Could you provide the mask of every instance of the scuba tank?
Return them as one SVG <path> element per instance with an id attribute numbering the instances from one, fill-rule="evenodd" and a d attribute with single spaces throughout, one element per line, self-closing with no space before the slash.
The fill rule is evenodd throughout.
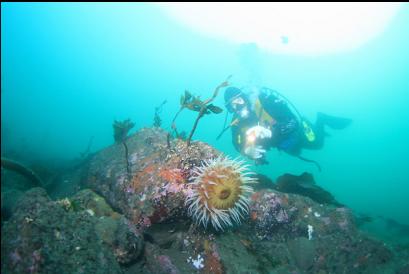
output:
<path id="1" fill-rule="evenodd" d="M 302 127 L 303 132 L 305 137 L 308 142 L 314 142 L 316 138 L 314 131 L 312 129 L 312 125 L 306 118 L 302 116 L 298 110 L 293 104 L 291 101 L 290 101 L 283 95 L 277 91 L 269 88 L 263 87 L 262 90 L 263 90 L 270 93 L 286 102 L 288 106 L 290 106 L 293 111 L 296 115 L 299 122 Z"/>
<path id="2" fill-rule="evenodd" d="M 305 137 L 308 142 L 313 142 L 316 140 L 316 136 L 312 128 L 312 124 L 304 117 L 303 117 L 295 106 L 283 95 L 277 91 L 267 88 L 266 89 L 265 87 L 261 89 L 264 90 L 285 101 L 289 107 L 291 107 L 293 111 L 296 115 L 297 119 L 302 127 L 303 133 Z M 318 162 L 303 157 L 299 155 L 293 155 L 296 157 L 300 159 L 301 160 L 315 164 L 320 172 L 321 172 L 321 167 Z"/>
<path id="3" fill-rule="evenodd" d="M 266 94 L 271 94 L 277 98 L 282 100 L 287 103 L 291 111 L 295 114 L 296 118 L 301 126 L 305 139 L 309 142 L 313 142 L 316 140 L 316 136 L 312 128 L 312 124 L 308 120 L 302 116 L 296 107 L 283 95 L 277 91 L 273 90 L 269 88 L 264 87 L 260 89 L 260 92 L 266 92 Z M 218 140 L 226 131 L 238 122 L 238 119 L 236 119 L 226 127 L 228 115 L 228 111 L 226 113 L 225 119 L 222 130 L 216 139 Z M 321 171 L 320 165 L 316 161 L 305 158 L 299 155 L 293 155 L 301 160 L 312 163 L 316 165 L 319 171 Z"/>
<path id="4" fill-rule="evenodd" d="M 291 107 L 293 111 L 296 115 L 299 122 L 302 127 L 303 131 L 305 137 L 308 142 L 314 142 L 316 138 L 314 131 L 312 130 L 312 126 L 310 122 L 305 118 L 301 115 L 297 108 L 283 95 L 277 91 L 269 88 L 264 87 L 260 90 L 274 95 L 276 97 L 281 99 L 287 103 L 287 105 Z M 222 130 L 216 139 L 218 140 L 224 133 L 226 131 L 234 124 L 234 122 L 229 125 L 226 128 L 228 113 L 227 111 L 226 114 L 225 119 Z"/>
<path id="5" fill-rule="evenodd" d="M 314 142 L 316 137 L 315 138 L 315 133 L 313 131 L 311 127 L 311 125 L 306 119 L 302 119 L 301 121 L 303 129 L 304 134 L 308 141 L 309 142 Z"/>

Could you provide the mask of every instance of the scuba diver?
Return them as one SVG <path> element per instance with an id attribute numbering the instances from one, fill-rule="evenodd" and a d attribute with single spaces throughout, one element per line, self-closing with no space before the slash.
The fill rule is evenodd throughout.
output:
<path id="1" fill-rule="evenodd" d="M 325 134 L 324 127 L 326 125 L 334 129 L 342 129 L 348 126 L 352 121 L 351 119 L 335 117 L 318 112 L 315 124 L 311 123 L 301 115 L 291 102 L 282 95 L 276 91 L 265 87 L 260 89 L 257 97 L 254 101 L 250 100 L 249 95 L 245 93 L 240 89 L 235 87 L 230 87 L 225 90 L 224 98 L 227 111 L 234 114 L 230 126 L 224 127 L 218 138 L 230 127 L 232 131 L 232 141 L 236 150 L 250 158 L 255 160 L 257 164 L 268 164 L 265 158 L 266 151 L 273 147 L 299 158 L 305 161 L 315 163 L 320 171 L 321 169 L 317 162 L 305 158 L 300 155 L 302 149 L 319 149 L 323 147 Z"/>

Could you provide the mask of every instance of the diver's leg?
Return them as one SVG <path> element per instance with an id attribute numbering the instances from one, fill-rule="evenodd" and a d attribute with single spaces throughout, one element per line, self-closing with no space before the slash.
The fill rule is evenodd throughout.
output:
<path id="1" fill-rule="evenodd" d="M 333 116 L 318 112 L 317 115 L 317 123 L 322 123 L 328 126 L 333 129 L 343 129 L 347 127 L 352 121 L 351 119 L 338 117 Z"/>
<path id="2" fill-rule="evenodd" d="M 352 121 L 351 119 L 338 117 L 333 116 L 318 112 L 316 121 L 313 127 L 313 131 L 315 135 L 314 141 L 310 141 L 306 140 L 304 147 L 308 149 L 321 149 L 324 144 L 324 140 L 326 135 L 324 127 L 326 125 L 333 129 L 342 129 L 348 126 Z"/>

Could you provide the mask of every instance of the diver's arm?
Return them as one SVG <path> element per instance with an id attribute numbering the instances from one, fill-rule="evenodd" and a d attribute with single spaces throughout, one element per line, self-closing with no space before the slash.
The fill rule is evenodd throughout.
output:
<path id="1" fill-rule="evenodd" d="M 265 144 L 271 139 L 272 135 L 272 134 L 271 130 L 265 127 L 258 125 L 252 127 L 246 131 L 246 136 L 244 153 L 249 157 L 253 159 L 258 159 L 263 158 L 265 153 L 266 153 L 266 149 Z"/>
<path id="2" fill-rule="evenodd" d="M 232 142 L 237 152 L 243 153 L 244 142 L 243 144 L 242 140 L 243 142 L 243 136 L 241 136 L 241 132 L 239 128 L 236 126 L 232 126 Z"/>

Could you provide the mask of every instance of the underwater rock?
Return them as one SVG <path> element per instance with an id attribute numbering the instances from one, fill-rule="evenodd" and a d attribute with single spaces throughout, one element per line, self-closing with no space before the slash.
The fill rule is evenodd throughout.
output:
<path id="1" fill-rule="evenodd" d="M 298 176 L 289 174 L 285 174 L 277 178 L 277 181 L 275 185 L 275 189 L 282 192 L 297 194 L 309 197 L 318 203 L 327 204 L 331 204 L 337 206 L 341 206 L 343 205 L 336 201 L 332 194 L 322 188 L 316 184 L 313 177 L 310 173 L 305 172 Z"/>
<path id="2" fill-rule="evenodd" d="M 291 210 L 287 208 L 288 202 L 288 196 L 276 193 L 272 191 L 263 191 L 261 192 L 257 192 L 251 196 L 250 215 L 251 219 L 255 226 L 255 232 L 258 237 L 262 239 L 268 238 L 276 232 L 280 228 L 285 225 L 290 223 L 292 218 L 293 213 L 297 210 L 295 208 Z"/>
<path id="3" fill-rule="evenodd" d="M 50 200 L 43 188 L 33 188 L 26 193 L 25 197 L 21 199 L 19 205 L 10 220 L 4 224 L 2 231 L 1 256 L 2 272 L 7 273 L 74 273 L 80 271 L 87 273 L 121 273 L 120 269 L 112 253 L 107 246 L 101 244 L 94 230 L 95 219 L 86 212 L 75 213 L 68 212 L 59 204 Z"/>
<path id="4" fill-rule="evenodd" d="M 312 238 L 313 243 L 301 246 L 315 246 L 319 238 L 324 244 L 327 234 L 332 234 L 334 230 L 324 230 L 327 225 L 326 219 L 322 219 L 315 214 L 319 212 L 325 218 L 328 214 L 334 226 L 338 226 L 337 221 L 344 221 L 343 216 L 349 212 L 341 209 L 338 213 L 335 208 L 326 209 L 305 197 L 268 190 L 253 194 L 250 207 L 260 212 L 261 218 L 257 221 L 252 220 L 223 233 L 217 233 L 211 230 L 204 230 L 200 227 L 193 227 L 187 231 L 176 222 L 167 224 L 154 224 L 145 231 L 150 234 L 151 242 L 155 245 L 158 254 L 166 254 L 174 266 L 181 271 L 186 265 L 183 259 L 184 254 L 189 260 L 188 264 L 191 269 L 189 273 L 194 269 L 192 260 L 197 260 L 198 256 L 203 259 L 203 273 L 287 273 L 293 271 L 298 272 L 310 266 L 311 261 L 315 263 L 316 254 L 312 250 L 307 260 L 299 257 L 293 258 L 299 255 L 289 251 L 289 243 L 292 239 L 303 238 L 308 241 L 308 223 L 315 227 L 315 233 Z M 262 219 L 271 217 L 264 212 L 273 212 L 274 221 L 268 222 Z M 206 268 L 214 271 L 204 272 Z M 286 216 L 282 211 L 288 212 Z M 334 229 L 339 232 L 339 227 Z M 259 222 L 259 226 L 253 222 Z"/>
<path id="5" fill-rule="evenodd" d="M 275 188 L 275 184 L 274 183 L 268 176 L 258 173 L 252 176 L 253 177 L 258 181 L 258 184 L 254 185 L 254 189 L 256 190 L 269 189 L 273 189 Z"/>
<path id="6" fill-rule="evenodd" d="M 194 142 L 188 147 L 184 141 L 177 139 L 170 141 L 170 148 L 167 142 L 168 133 L 160 128 L 143 128 L 127 138 L 131 178 L 127 177 L 126 163 L 123 159 L 123 154 L 120 146 L 114 145 L 103 150 L 96 154 L 91 161 L 85 180 L 88 186 L 104 197 L 111 206 L 122 213 L 142 231 L 154 223 L 174 220 L 185 216 L 186 210 L 184 204 L 187 194 L 191 192 L 191 187 L 187 182 L 192 175 L 193 168 L 202 165 L 203 161 L 215 158 L 220 154 L 209 145 L 201 142 Z"/>
<path id="7" fill-rule="evenodd" d="M 34 171 L 20 163 L 16 161 L 6 158 L 1 157 L 1 167 L 10 170 L 14 171 L 24 176 L 31 182 L 33 188 L 34 187 L 39 187 L 44 186 L 44 182 L 42 180 Z"/>
<path id="8" fill-rule="evenodd" d="M 318 273 L 322 271 L 329 273 L 374 273 L 371 269 L 390 267 L 394 258 L 392 252 L 382 243 L 366 237 L 357 230 L 352 212 L 348 208 L 327 206 L 315 202 L 309 198 L 293 194 L 288 194 L 270 190 L 263 190 L 252 195 L 250 206 L 251 226 L 241 228 L 248 230 L 242 234 L 248 235 L 248 240 L 256 254 L 257 259 L 263 266 L 263 272 L 269 273 L 277 271 L 287 264 L 287 271 L 299 273 Z"/>
<path id="9" fill-rule="evenodd" d="M 113 251 L 114 255 L 118 263 L 122 265 L 129 265 L 135 262 L 139 258 L 142 253 L 144 243 L 140 234 L 136 231 L 131 228 L 130 229 L 131 225 L 128 220 L 122 217 L 118 220 L 110 218 L 104 217 L 100 217 L 96 225 L 95 226 L 95 230 L 101 240 L 102 239 Z"/>
<path id="10" fill-rule="evenodd" d="M 259 269 L 260 267 L 258 260 L 255 254 L 248 249 L 245 242 L 235 233 L 229 232 L 221 235 L 214 240 L 217 245 L 220 258 L 225 273 L 260 273 Z"/>
<path id="11" fill-rule="evenodd" d="M 255 255 L 246 247 L 247 243 L 242 240 L 244 236 L 231 231 L 216 234 L 210 233 L 204 233 L 203 228 L 191 226 L 188 230 L 186 226 L 177 228 L 176 224 L 155 224 L 147 230 L 154 241 L 151 243 L 146 243 L 145 255 L 146 263 L 149 267 L 149 273 L 163 273 L 164 269 L 177 269 L 180 273 L 206 273 L 210 274 L 235 273 L 260 273 L 258 270 L 258 263 Z M 169 239 L 173 237 L 172 244 L 163 245 L 165 239 Z M 167 259 L 159 262 L 159 256 L 166 256 Z M 171 262 L 171 265 L 166 262 Z"/>
<path id="12" fill-rule="evenodd" d="M 146 254 L 145 259 L 146 257 L 146 266 L 149 273 L 160 274 L 177 274 L 181 273 L 177 267 L 174 264 L 171 259 L 168 255 L 161 254 L 161 253 L 160 249 L 155 246 L 155 245 L 147 243 L 146 246 L 145 250 Z"/>
<path id="13" fill-rule="evenodd" d="M 288 237 L 299 237 L 314 238 L 318 237 L 322 234 L 340 233 L 349 234 L 356 233 L 356 228 L 353 214 L 348 208 L 342 207 L 325 206 L 317 203 L 307 197 L 279 192 L 274 190 L 262 190 L 251 195 L 250 210 L 250 223 L 254 230 L 254 235 L 261 239 L 277 240 L 277 235 L 285 235 Z M 308 226 L 313 226 L 313 231 L 309 237 Z"/>
<path id="14" fill-rule="evenodd" d="M 194 171 L 205 162 L 219 157 L 220 153 L 209 145 L 201 142 L 192 142 L 189 147 L 183 140 L 170 139 L 167 132 L 159 128 L 143 128 L 127 138 L 130 159 L 124 159 L 122 146 L 116 144 L 96 153 L 84 169 L 82 181 L 99 195 L 87 189 L 66 201 L 60 201 L 59 205 L 68 214 L 85 213 L 92 222 L 94 236 L 106 250 L 119 268 L 129 273 L 351 273 L 376 273 L 373 269 L 390 269 L 404 270 L 408 260 L 401 259 L 400 264 L 393 266 L 397 256 L 385 244 L 367 238 L 357 230 L 354 217 L 349 209 L 338 204 L 331 195 L 316 187 L 311 176 L 284 176 L 291 182 L 296 181 L 297 190 L 306 191 L 298 194 L 287 193 L 270 188 L 272 182 L 268 181 L 265 188 L 253 194 L 249 202 L 250 214 L 241 220 L 242 224 L 232 224 L 223 232 L 196 224 L 187 214 L 186 198 L 193 193 L 191 186 Z M 291 184 L 282 184 L 282 190 L 291 190 Z M 127 173 L 127 162 L 130 163 L 131 177 Z"/>
<path id="15" fill-rule="evenodd" d="M 43 172 L 38 172 L 44 180 L 45 184 L 43 186 L 50 198 L 55 199 L 61 198 L 74 195 L 81 187 L 81 174 L 83 170 L 85 170 L 86 163 L 84 162 L 80 168 L 72 168 L 64 166 L 64 168 L 49 169 L 43 166 L 43 164 L 31 165 L 35 171 L 43 170 Z M 7 170 L 2 168 L 1 173 L 1 202 L 2 214 L 1 216 L 2 222 L 9 219 L 19 203 L 19 201 L 26 191 L 33 187 L 32 183 L 24 176 L 13 171 Z"/>
<path id="16" fill-rule="evenodd" d="M 142 238 L 123 217 L 115 218 L 102 215 L 98 216 L 95 212 L 99 213 L 104 211 L 94 211 L 85 204 L 77 201 L 85 201 L 83 191 L 78 197 L 56 201 L 50 200 L 43 188 L 32 188 L 22 197 L 13 215 L 8 222 L 5 222 L 2 228 L 1 257 L 1 268 L 3 273 L 54 273 L 58 272 L 65 273 L 123 273 L 119 264 L 128 264 L 137 260 L 143 249 L 143 242 Z M 89 197 L 98 198 L 98 196 L 88 191 Z M 112 212 L 111 209 L 104 212 Z"/>
<path id="17" fill-rule="evenodd" d="M 114 219 L 119 219 L 120 215 L 116 212 L 106 203 L 105 199 L 98 195 L 90 189 L 85 189 L 76 193 L 70 200 L 72 207 L 75 211 L 89 210 L 92 211 L 95 216 L 100 217 L 104 216 L 108 217 L 112 217 Z"/>
<path id="18" fill-rule="evenodd" d="M 288 248 L 293 259 L 294 259 L 296 266 L 305 271 L 311 268 L 314 262 L 315 254 L 316 250 L 315 249 L 315 242 L 311 241 L 307 238 L 303 237 L 299 237 L 299 238 L 292 239 L 288 241 Z"/>
<path id="19" fill-rule="evenodd" d="M 11 216 L 14 211 L 19 200 L 24 194 L 24 192 L 35 186 L 32 181 L 29 177 L 17 171 L 12 168 L 2 167 L 1 170 L 1 218 L 2 222 L 8 220 Z M 11 166 L 13 166 L 14 161 L 9 161 L 12 163 Z M 6 164 L 8 161 L 4 161 Z M 17 168 L 19 165 L 17 163 Z M 3 158 L 2 163 L 3 165 Z"/>
<path id="20" fill-rule="evenodd" d="M 408 264 L 397 271 L 396 274 L 405 274 L 409 273 L 409 262 Z"/>
<path id="21" fill-rule="evenodd" d="M 24 195 L 24 192 L 17 189 L 11 188 L 3 188 L 1 192 L 1 223 L 2 223 L 10 218 L 15 209 L 18 204 L 18 202 L 23 195 Z"/>
<path id="22" fill-rule="evenodd" d="M 142 253 L 143 249 L 143 240 L 141 235 L 137 232 L 132 224 L 124 217 L 115 211 L 108 205 L 104 199 L 89 189 L 86 189 L 79 192 L 70 199 L 72 209 L 77 212 L 84 211 L 88 212 L 91 216 L 95 216 L 97 219 L 95 226 L 95 230 L 101 240 L 110 247 L 119 263 L 124 265 L 128 265 L 136 261 Z"/>

